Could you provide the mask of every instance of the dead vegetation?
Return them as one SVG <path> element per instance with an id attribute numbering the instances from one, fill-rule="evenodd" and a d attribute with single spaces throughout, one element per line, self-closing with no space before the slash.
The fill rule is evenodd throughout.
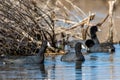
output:
<path id="1" fill-rule="evenodd" d="M 80 8 L 75 5 L 69 0 L 65 0 L 65 2 L 72 6 L 75 10 L 77 12 L 81 14 L 77 14 L 81 17 L 82 20 L 72 13 L 68 7 L 63 4 L 61 0 L 56 0 L 52 2 L 51 0 L 47 0 L 46 2 L 43 0 L 0 0 L 0 43 L 0 54 L 4 54 L 23 55 L 29 55 L 33 54 L 37 52 L 42 40 L 48 40 L 50 43 L 52 47 L 50 49 L 54 51 L 56 51 L 57 45 L 56 45 L 59 40 L 65 41 L 65 39 L 63 39 L 67 36 L 57 38 L 61 33 L 70 34 L 68 35 L 73 36 L 78 39 L 82 39 L 85 40 L 88 35 L 87 32 L 88 27 L 93 24 L 90 23 L 90 21 L 94 19 L 95 15 L 96 14 L 91 13 L 88 15 L 85 14 Z M 102 22 L 98 23 L 99 26 L 103 24 L 107 18 L 105 18 Z M 61 28 L 61 26 L 60 22 L 64 22 L 64 26 L 63 24 Z M 38 3 L 41 3 L 41 5 L 38 5 Z M 51 6 L 49 4 L 55 4 Z M 69 17 L 71 16 L 72 18 Z"/>
<path id="2" fill-rule="evenodd" d="M 46 11 L 44 11 L 40 8 L 42 7 L 38 7 L 35 1 L 31 0 L 1 0 L 0 3 L 0 26 L 1 24 L 0 29 L 0 53 L 13 54 L 15 55 L 22 54 L 24 55 L 30 53 L 36 53 L 37 49 L 38 48 L 39 48 L 41 40 L 45 40 L 44 39 L 51 41 L 53 47 L 55 47 L 54 40 L 55 42 L 55 38 L 54 25 L 53 21 L 50 15 L 46 14 Z"/>

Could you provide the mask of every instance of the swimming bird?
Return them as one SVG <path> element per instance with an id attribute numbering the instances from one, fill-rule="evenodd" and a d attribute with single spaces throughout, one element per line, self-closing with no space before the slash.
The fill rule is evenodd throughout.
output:
<path id="1" fill-rule="evenodd" d="M 75 47 L 74 48 L 75 52 L 71 52 L 69 51 L 64 55 L 61 57 L 61 61 L 85 61 L 85 59 L 81 51 L 82 47 L 82 43 L 80 42 L 76 42 Z M 88 47 L 92 47 L 94 44 L 92 41 L 91 43 L 88 39 L 87 45 L 89 43 Z"/>
<path id="2" fill-rule="evenodd" d="M 94 41 L 95 45 L 89 48 L 89 52 L 115 52 L 115 48 L 112 43 L 108 42 L 104 43 L 100 43 L 97 37 L 96 32 L 99 31 L 100 31 L 97 26 L 91 26 L 90 31 L 91 39 Z"/>
<path id="3" fill-rule="evenodd" d="M 40 48 L 38 53 L 36 55 L 30 56 L 6 56 L 2 61 L 7 64 L 11 63 L 12 64 L 16 63 L 17 64 L 25 64 L 29 63 L 36 64 L 43 64 L 44 62 L 44 54 L 46 50 L 47 46 L 47 41 L 45 40 L 46 41 L 42 41 L 42 43 L 41 48 Z"/>

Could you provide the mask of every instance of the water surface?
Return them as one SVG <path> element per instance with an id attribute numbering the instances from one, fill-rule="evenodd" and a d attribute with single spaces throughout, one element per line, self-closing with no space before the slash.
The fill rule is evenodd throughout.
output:
<path id="1" fill-rule="evenodd" d="M 116 52 L 112 54 L 106 53 L 95 53 L 84 55 L 86 60 L 85 61 L 84 63 L 76 62 L 61 62 L 60 60 L 61 56 L 50 57 L 46 57 L 45 62 L 43 65 L 35 64 L 27 64 L 23 65 L 13 64 L 10 65 L 6 64 L 0 64 L 0 80 L 120 80 L 120 53 L 120 45 L 116 44 L 118 45 L 115 45 L 116 49 Z"/>

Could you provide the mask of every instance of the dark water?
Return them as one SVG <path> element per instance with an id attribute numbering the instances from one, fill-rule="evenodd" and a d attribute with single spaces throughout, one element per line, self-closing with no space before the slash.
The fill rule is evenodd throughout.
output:
<path id="1" fill-rule="evenodd" d="M 0 80 L 120 80 L 120 45 L 116 44 L 118 45 L 115 45 L 116 48 L 116 52 L 112 54 L 106 53 L 95 53 L 84 55 L 86 60 L 85 62 L 81 64 L 80 62 L 61 62 L 60 59 L 61 56 L 51 57 L 46 57 L 45 63 L 43 65 L 33 64 L 20 65 L 16 64 L 17 65 L 13 64 L 9 65 L 5 64 L 0 64 Z"/>

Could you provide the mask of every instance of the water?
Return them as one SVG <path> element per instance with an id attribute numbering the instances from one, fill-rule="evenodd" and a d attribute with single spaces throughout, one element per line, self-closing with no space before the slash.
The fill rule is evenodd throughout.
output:
<path id="1" fill-rule="evenodd" d="M 82 73 L 82 79 L 85 80 L 119 80 L 120 78 L 119 74 L 120 76 L 119 70 L 120 72 L 120 57 L 119 53 L 120 51 L 120 47 L 119 45 L 115 45 L 116 49 L 116 52 L 114 54 L 102 53 L 96 53 L 88 55 L 87 54 L 87 58 L 89 55 L 90 60 L 85 60 L 87 61 L 83 64 L 82 71 L 83 75 Z"/>
<path id="2" fill-rule="evenodd" d="M 120 45 L 116 44 L 118 45 L 115 45 L 116 48 L 116 52 L 112 54 L 106 53 L 95 53 L 84 55 L 86 60 L 85 61 L 84 63 L 76 62 L 61 62 L 60 60 L 61 56 L 50 57 L 46 57 L 45 62 L 43 65 L 35 64 L 28 64 L 24 65 L 12 64 L 11 65 L 5 64 L 0 64 L 0 80 L 120 80 L 120 53 Z"/>

